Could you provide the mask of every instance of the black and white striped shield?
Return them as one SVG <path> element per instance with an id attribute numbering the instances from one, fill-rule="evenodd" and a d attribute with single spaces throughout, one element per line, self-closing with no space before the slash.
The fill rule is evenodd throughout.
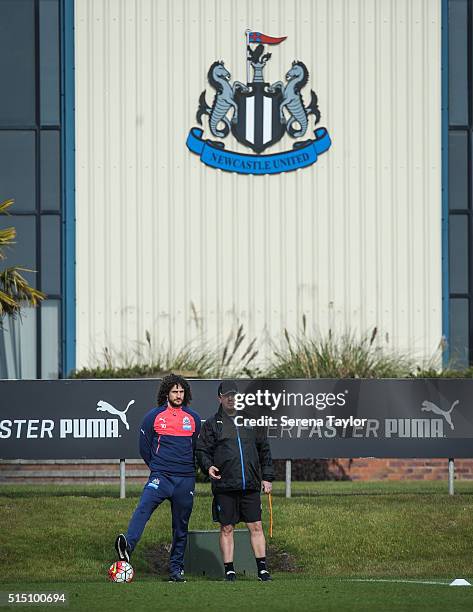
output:
<path id="1" fill-rule="evenodd" d="M 282 94 L 280 90 L 273 92 L 267 92 L 268 83 L 253 83 L 247 84 L 250 88 L 249 92 L 238 90 L 234 98 L 238 108 L 237 122 L 232 124 L 232 133 L 239 142 L 249 147 L 258 154 L 279 141 L 285 133 L 286 125 L 280 121 L 280 104 L 282 100 Z"/>

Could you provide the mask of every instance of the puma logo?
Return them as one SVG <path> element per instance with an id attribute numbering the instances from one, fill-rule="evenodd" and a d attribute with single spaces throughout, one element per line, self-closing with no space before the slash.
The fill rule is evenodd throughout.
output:
<path id="1" fill-rule="evenodd" d="M 129 429 L 129 425 L 126 417 L 126 413 L 131 405 L 135 403 L 135 400 L 131 400 L 124 411 L 117 410 L 114 406 L 103 400 L 97 401 L 97 411 L 101 411 L 111 413 L 109 414 L 117 415 L 121 420 L 125 426 L 128 431 Z"/>
<path id="2" fill-rule="evenodd" d="M 454 430 L 454 427 L 451 416 L 451 413 L 457 404 L 459 404 L 459 400 L 454 401 L 448 411 L 442 409 L 435 404 L 425 399 L 422 403 L 421 411 L 430 411 L 435 414 L 443 416 L 448 424 L 449 424 L 452 430 Z"/>

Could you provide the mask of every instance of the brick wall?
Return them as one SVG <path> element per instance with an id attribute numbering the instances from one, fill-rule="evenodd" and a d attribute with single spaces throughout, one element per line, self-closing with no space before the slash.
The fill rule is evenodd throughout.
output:
<path id="1" fill-rule="evenodd" d="M 360 459 L 294 460 L 291 471 L 293 480 L 382 480 L 446 480 L 448 476 L 448 459 Z M 455 464 L 456 480 L 473 480 L 473 459 L 456 459 Z M 276 480 L 285 480 L 285 461 L 275 461 Z"/>
<path id="2" fill-rule="evenodd" d="M 448 459 L 442 459 L 323 459 L 321 460 L 296 460 L 292 462 L 292 477 L 293 481 L 329 480 L 448 480 Z M 40 483 L 73 484 L 90 483 L 100 484 L 105 483 L 115 484 L 119 482 L 119 460 L 112 461 L 94 460 L 71 461 L 67 460 L 34 461 L 20 460 L 10 461 L 0 460 L 0 484 L 15 483 L 33 484 Z M 126 474 L 127 482 L 144 483 L 149 473 L 142 460 L 127 460 L 126 465 Z M 456 480 L 473 480 L 473 459 L 456 459 L 455 464 Z M 285 480 L 285 460 L 274 461 L 276 480 Z"/>
<path id="3" fill-rule="evenodd" d="M 119 459 L 114 460 L 79 460 L 75 461 L 69 460 L 0 460 L 0 484 L 74 484 L 118 484 L 120 475 Z M 126 483 L 144 483 L 149 475 L 149 471 L 141 459 L 126 460 Z"/>
<path id="4" fill-rule="evenodd" d="M 448 476 L 448 459 L 409 459 L 405 460 L 397 459 L 338 459 L 338 465 L 351 480 L 446 480 Z M 455 464 L 456 480 L 473 480 L 473 459 L 456 459 Z"/>

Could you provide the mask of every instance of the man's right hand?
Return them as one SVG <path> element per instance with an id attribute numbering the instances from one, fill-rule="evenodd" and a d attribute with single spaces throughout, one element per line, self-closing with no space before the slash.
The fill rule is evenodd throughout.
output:
<path id="1" fill-rule="evenodd" d="M 209 477 L 216 480 L 221 479 L 221 475 L 219 475 L 219 469 L 215 466 L 212 465 L 209 469 L 208 472 Z"/>

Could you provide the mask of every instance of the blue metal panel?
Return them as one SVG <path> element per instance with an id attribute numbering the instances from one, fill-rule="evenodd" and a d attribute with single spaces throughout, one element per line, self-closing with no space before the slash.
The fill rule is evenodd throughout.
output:
<path id="1" fill-rule="evenodd" d="M 441 54 L 442 68 L 442 115 L 441 119 L 442 123 L 442 232 L 442 334 L 446 341 L 446 348 L 443 354 L 443 363 L 445 367 L 448 363 L 450 358 L 450 347 L 449 342 L 450 338 L 449 323 L 449 243 L 448 245 L 449 221 L 448 180 L 448 146 L 449 124 L 449 114 L 448 65 L 448 0 L 442 0 L 442 24 L 441 28 L 442 42 Z"/>
<path id="2" fill-rule="evenodd" d="M 61 13 L 62 71 L 61 103 L 62 121 L 62 195 L 63 225 L 62 275 L 63 279 L 62 289 L 63 293 L 62 334 L 62 376 L 66 377 L 75 367 L 76 361 L 76 342 L 75 247 L 75 127 L 74 108 L 75 93 L 74 82 L 75 77 L 74 66 L 74 0 L 63 0 Z"/>

